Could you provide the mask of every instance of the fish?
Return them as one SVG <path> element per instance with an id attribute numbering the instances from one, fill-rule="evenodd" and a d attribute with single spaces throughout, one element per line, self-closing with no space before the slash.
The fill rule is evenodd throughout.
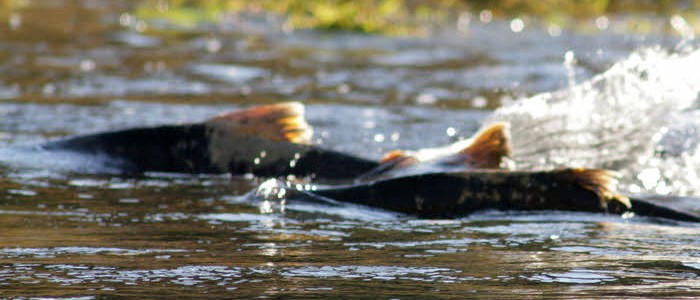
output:
<path id="1" fill-rule="evenodd" d="M 356 181 L 369 181 L 387 178 L 434 172 L 440 172 L 459 171 L 477 169 L 511 169 L 509 156 L 511 155 L 510 140 L 507 123 L 497 122 L 476 133 L 470 138 L 443 147 L 414 150 L 394 150 L 387 153 L 379 162 L 379 166 L 357 177 Z"/>
<path id="2" fill-rule="evenodd" d="M 477 211 L 487 209 L 514 210 L 558 210 L 623 213 L 631 208 L 629 198 L 616 191 L 616 174 L 610 170 L 571 168 L 545 171 L 519 171 L 478 169 L 466 171 L 430 173 L 397 177 L 342 186 L 329 186 L 312 189 L 299 189 L 285 194 L 289 197 L 299 196 L 358 204 L 412 215 L 422 218 L 452 218 L 465 216 Z"/>
<path id="3" fill-rule="evenodd" d="M 674 205 L 676 201 L 662 197 L 631 197 L 618 192 L 617 186 L 619 174 L 613 171 L 602 169 L 565 168 L 552 170 L 536 171 L 487 170 L 483 169 L 455 172 L 441 172 L 402 176 L 342 186 L 314 186 L 267 182 L 262 184 L 260 188 L 251 194 L 256 197 L 268 198 L 276 195 L 284 198 L 311 201 L 318 201 L 334 204 L 341 202 L 357 204 L 406 214 L 428 219 L 465 217 L 475 212 L 489 209 L 526 211 L 545 210 L 577 211 L 599 213 L 612 213 L 631 217 L 636 215 L 685 222 L 700 222 L 700 215 L 679 205 Z"/>
<path id="4" fill-rule="evenodd" d="M 472 138 L 445 147 L 412 151 L 393 151 L 378 161 L 319 147 L 311 143 L 313 130 L 304 117 L 304 106 L 296 101 L 256 106 L 215 116 L 202 122 L 142 127 L 77 136 L 48 142 L 38 146 L 42 150 L 50 151 L 57 150 L 107 157 L 125 173 L 138 173 L 152 171 L 191 173 L 230 173 L 234 175 L 251 174 L 262 177 L 275 177 L 291 175 L 316 179 L 350 179 L 352 183 L 324 187 L 313 191 L 298 190 L 300 194 L 326 200 L 356 203 L 429 218 L 464 216 L 478 210 L 493 208 L 521 210 L 547 209 L 552 210 L 605 211 L 619 213 L 626 211 L 684 221 L 700 222 L 700 216 L 659 204 L 652 200 L 626 197 L 617 192 L 615 172 L 598 169 L 567 169 L 544 171 L 512 171 L 506 166 L 511 152 L 506 124 L 498 123 L 476 134 Z"/>
<path id="5" fill-rule="evenodd" d="M 278 177 L 292 175 L 317 180 L 362 180 L 366 181 L 424 172 L 428 170 L 448 171 L 457 168 L 498 168 L 510 151 L 504 124 L 496 124 L 467 140 L 440 148 L 390 152 L 379 161 L 312 145 L 313 128 L 305 119 L 305 108 L 300 102 L 284 102 L 275 104 L 257 106 L 221 114 L 199 123 L 162 125 L 151 127 L 140 127 L 79 136 L 48 142 L 38 147 L 43 150 L 66 150 L 106 158 L 112 167 L 130 175 L 146 172 L 208 173 L 229 173 L 233 175 L 252 174 L 259 177 Z"/>
<path id="6" fill-rule="evenodd" d="M 207 173 L 230 173 L 234 175 L 252 174 L 260 177 L 293 175 L 303 177 L 307 176 L 332 179 L 353 178 L 379 166 L 377 161 L 318 147 L 311 144 L 313 129 L 304 118 L 304 106 L 298 102 L 286 102 L 275 104 L 256 106 L 215 116 L 202 122 L 185 124 L 172 124 L 149 127 L 141 127 L 77 136 L 48 142 L 38 146 L 39 150 L 52 151 L 61 150 L 108 158 L 114 167 L 127 174 L 150 172 Z"/>

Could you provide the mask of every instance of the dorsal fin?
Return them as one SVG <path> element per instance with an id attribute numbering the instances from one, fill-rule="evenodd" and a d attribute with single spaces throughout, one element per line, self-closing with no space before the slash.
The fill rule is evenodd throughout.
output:
<path id="1" fill-rule="evenodd" d="M 313 131 L 312 127 L 307 123 L 304 117 L 304 105 L 298 102 L 285 102 L 276 104 L 257 106 L 242 110 L 225 113 L 208 120 L 207 124 L 227 127 L 240 132 L 265 138 L 274 141 L 284 141 L 301 144 L 310 144 Z"/>
<path id="2" fill-rule="evenodd" d="M 401 169 L 410 166 L 419 162 L 413 155 L 408 154 L 401 150 L 393 150 L 384 155 L 380 161 L 378 166 L 368 172 L 357 177 L 356 180 L 361 181 L 376 179 L 386 173 L 396 169 Z"/>
<path id="3" fill-rule="evenodd" d="M 403 168 L 414 164 L 420 161 L 414 156 L 401 150 L 392 150 L 383 156 L 379 163 L 387 168 Z"/>
<path id="4" fill-rule="evenodd" d="M 392 150 L 384 155 L 381 159 L 379 164 L 382 164 L 399 159 L 402 157 L 408 156 L 404 151 L 400 150 Z"/>
<path id="5" fill-rule="evenodd" d="M 471 168 L 500 168 L 504 157 L 508 157 L 511 155 L 510 140 L 507 130 L 507 124 L 498 122 L 484 129 L 475 135 L 471 144 L 464 149 L 460 151 L 460 154 L 467 158 L 467 162 Z"/>
<path id="6" fill-rule="evenodd" d="M 593 169 L 573 168 L 571 169 L 556 170 L 558 177 L 562 179 L 578 185 L 596 194 L 600 199 L 600 204 L 601 208 L 607 209 L 610 204 L 623 206 L 628 210 L 631 206 L 629 198 L 617 192 L 617 187 L 619 175 L 613 171 L 601 169 Z"/>

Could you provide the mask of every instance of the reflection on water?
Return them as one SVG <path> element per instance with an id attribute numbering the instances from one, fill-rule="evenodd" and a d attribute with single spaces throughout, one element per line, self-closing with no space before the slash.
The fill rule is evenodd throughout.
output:
<path id="1" fill-rule="evenodd" d="M 181 28 L 160 20 L 140 21 L 133 12 L 140 1 L 31 1 L 9 11 L 0 0 L 0 82 L 0 220 L 0 296 L 14 298 L 99 299 L 103 297 L 154 298 L 210 297 L 215 298 L 366 298 L 365 291 L 380 298 L 561 297 L 691 297 L 699 295 L 700 243 L 697 225 L 636 217 L 568 212 L 482 212 L 457 220 L 421 220 L 395 213 L 346 204 L 258 199 L 247 194 L 266 179 L 212 175 L 151 173 L 129 178 L 113 172 L 107 158 L 35 151 L 33 145 L 61 136 L 135 126 L 198 121 L 239 106 L 293 99 L 308 104 L 307 116 L 316 133 L 316 144 L 375 158 L 390 149 L 439 146 L 474 133 L 494 108 L 534 94 L 529 103 L 548 100 L 554 105 L 543 107 L 565 115 L 575 108 L 597 113 L 593 119 L 555 119 L 581 130 L 580 135 L 545 136 L 551 141 L 595 139 L 600 127 L 639 134 L 639 141 L 627 136 L 609 144 L 632 147 L 654 138 L 631 165 L 641 177 L 624 182 L 640 191 L 657 191 L 659 179 L 674 179 L 670 191 L 693 194 L 699 181 L 683 168 L 696 171 L 697 128 L 695 83 L 685 84 L 697 75 L 697 47 L 672 52 L 679 38 L 662 34 L 663 30 L 646 35 L 619 33 L 625 17 L 596 19 L 594 31 L 579 32 L 559 27 L 538 27 L 482 14 L 449 23 L 427 37 L 388 37 L 356 34 L 281 30 L 277 20 L 230 18 L 217 23 Z M 569 156 L 554 155 L 540 161 L 536 154 L 520 156 L 520 166 L 543 167 Z M 519 152 L 545 145 L 542 138 L 532 143 L 516 137 Z M 587 157 L 580 150 L 576 161 L 620 158 L 614 152 Z M 520 104 L 513 115 L 525 116 L 543 106 Z M 639 46 L 660 45 L 658 49 L 635 51 Z M 677 17 L 669 26 L 687 29 Z M 693 198 L 680 198 L 690 207 L 697 209 Z M 524 137 L 528 126 L 513 126 Z M 681 72 L 663 68 L 682 65 Z M 599 106 L 580 101 L 593 98 Z M 548 134 L 546 123 L 537 134 Z"/>

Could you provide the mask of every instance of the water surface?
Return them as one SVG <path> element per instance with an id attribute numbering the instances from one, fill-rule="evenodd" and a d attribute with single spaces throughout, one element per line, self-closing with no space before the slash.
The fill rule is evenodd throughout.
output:
<path id="1" fill-rule="evenodd" d="M 218 23 L 186 28 L 136 18 L 132 10 L 139 2 L 31 1 L 27 7 L 0 12 L 0 85 L 0 228 L 0 296 L 10 298 L 78 299 L 191 297 L 214 298 L 359 298 L 406 299 L 490 297 L 544 298 L 697 297 L 700 293 L 700 229 L 694 224 L 613 215 L 547 211 L 527 213 L 487 211 L 457 220 L 426 220 L 365 207 L 289 201 L 266 201 L 247 196 L 264 178 L 154 173 L 136 177 L 122 176 L 105 166 L 103 160 L 66 153 L 32 152 L 32 145 L 63 136 L 136 126 L 199 121 L 222 112 L 254 104 L 296 100 L 306 103 L 308 120 L 315 128 L 315 143 L 375 159 L 390 149 L 438 146 L 469 136 L 484 123 L 495 119 L 512 121 L 516 167 L 524 169 L 571 165 L 614 167 L 623 172 L 622 188 L 632 193 L 685 195 L 685 207 L 696 209 L 698 178 L 696 102 L 700 72 L 697 46 L 664 31 L 640 34 L 607 28 L 585 31 L 529 26 L 515 33 L 506 19 L 482 23 L 475 16 L 467 31 L 448 24 L 426 37 L 393 37 L 317 31 L 284 31 L 276 21 L 243 16 L 223 18 Z M 613 25 L 624 24 L 625 18 L 610 18 Z"/>

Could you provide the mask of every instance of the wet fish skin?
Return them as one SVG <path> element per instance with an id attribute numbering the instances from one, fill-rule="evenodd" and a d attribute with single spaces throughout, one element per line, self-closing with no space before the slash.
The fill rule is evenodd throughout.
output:
<path id="1" fill-rule="evenodd" d="M 230 173 L 234 175 L 253 174 L 257 176 L 272 177 L 291 175 L 321 179 L 351 179 L 378 166 L 378 162 L 311 145 L 312 127 L 305 122 L 303 105 L 295 101 L 275 104 L 256 106 L 241 110 L 225 113 L 199 123 L 135 128 L 80 136 L 49 142 L 37 147 L 42 150 L 65 150 L 97 156 L 106 157 L 110 166 L 129 174 L 150 171 L 192 173 Z"/>
<path id="2" fill-rule="evenodd" d="M 633 197 L 630 200 L 632 207 L 631 212 L 637 215 L 644 216 L 661 218 L 678 221 L 689 222 L 700 222 L 700 215 L 686 208 L 680 207 L 675 207 L 665 202 L 668 202 L 669 197 L 657 197 L 659 196 L 651 198 Z"/>
<path id="3" fill-rule="evenodd" d="M 36 147 L 40 150 L 59 151 L 71 151 L 91 155 L 108 156 L 112 165 L 125 173 L 138 173 L 149 171 L 196 173 L 217 173 L 222 171 L 210 162 L 207 149 L 206 128 L 204 124 L 189 124 L 185 125 L 170 125 L 129 129 L 78 136 L 46 143 Z"/>
<path id="4" fill-rule="evenodd" d="M 564 169 L 551 171 L 519 172 L 496 170 L 476 170 L 467 172 L 435 173 L 401 177 L 350 186 L 322 189 L 311 193 L 319 196 L 340 201 L 366 205 L 414 215 L 425 218 L 447 218 L 464 216 L 475 211 L 486 209 L 517 210 L 562 210 L 623 213 L 629 206 L 627 198 L 616 193 L 608 178 L 609 172 L 601 170 Z"/>
<path id="5" fill-rule="evenodd" d="M 93 155 L 104 155 L 110 157 L 112 164 L 126 174 L 136 174 L 149 171 L 191 173 L 229 173 L 239 175 L 250 173 L 257 176 L 272 177 L 291 175 L 324 179 L 351 179 L 378 166 L 376 161 L 314 146 L 278 141 L 272 141 L 254 136 L 242 135 L 237 138 L 232 138 L 227 148 L 227 156 L 224 160 L 212 158 L 210 130 L 203 122 L 198 124 L 172 125 L 129 129 L 74 137 L 42 144 L 39 148 L 45 150 L 68 150 Z M 263 157 L 259 154 L 264 152 L 268 154 Z"/>

